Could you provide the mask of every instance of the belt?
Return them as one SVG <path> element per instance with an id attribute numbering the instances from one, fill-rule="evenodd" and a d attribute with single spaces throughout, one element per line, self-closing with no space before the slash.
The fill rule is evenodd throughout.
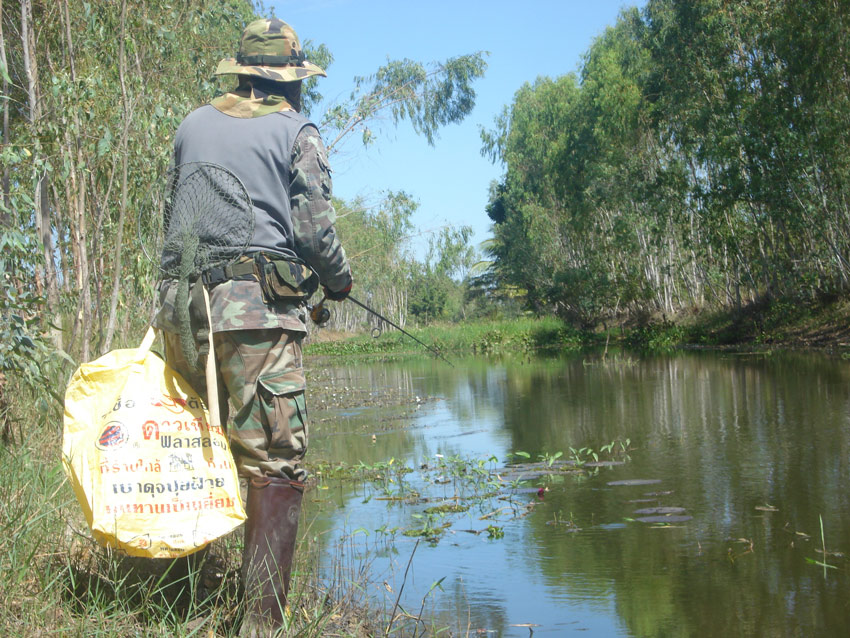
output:
<path id="1" fill-rule="evenodd" d="M 234 264 L 221 267 L 214 267 L 204 271 L 201 275 L 202 282 L 209 286 L 214 286 L 229 280 L 257 280 L 254 261 L 242 261 Z"/>

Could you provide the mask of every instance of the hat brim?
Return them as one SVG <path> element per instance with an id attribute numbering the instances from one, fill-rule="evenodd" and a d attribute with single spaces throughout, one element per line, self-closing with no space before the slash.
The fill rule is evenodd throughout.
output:
<path id="1" fill-rule="evenodd" d="M 325 71 L 318 66 L 305 60 L 302 66 L 247 66 L 239 64 L 235 58 L 225 58 L 219 62 L 214 75 L 245 75 L 261 77 L 273 81 L 284 82 L 299 81 L 315 75 L 327 77 Z"/>

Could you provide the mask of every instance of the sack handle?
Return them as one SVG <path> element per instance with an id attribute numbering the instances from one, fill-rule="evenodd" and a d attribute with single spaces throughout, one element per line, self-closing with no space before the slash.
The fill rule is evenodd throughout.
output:
<path id="1" fill-rule="evenodd" d="M 219 408 L 218 386 L 215 357 L 214 342 L 214 337 L 211 322 L 210 300 L 207 286 L 202 283 L 205 308 L 209 325 L 208 336 L 208 341 L 209 351 L 207 357 L 205 372 L 207 389 L 207 405 L 209 420 L 209 425 L 213 427 L 221 427 Z"/>
<path id="2" fill-rule="evenodd" d="M 208 340 L 209 350 L 205 372 L 207 387 L 207 411 L 210 425 L 216 427 L 221 426 L 218 401 L 218 389 L 212 328 L 208 332 Z M 151 324 L 142 342 L 136 351 L 135 362 L 142 363 L 149 352 L 157 335 L 158 330 Z M 209 294 L 205 285 L 202 284 L 207 321 L 211 321 Z"/>
<path id="3" fill-rule="evenodd" d="M 141 343 L 137 349 L 135 357 L 135 362 L 142 362 L 150 350 L 157 335 L 157 329 L 152 325 L 150 325 L 146 334 Z"/>

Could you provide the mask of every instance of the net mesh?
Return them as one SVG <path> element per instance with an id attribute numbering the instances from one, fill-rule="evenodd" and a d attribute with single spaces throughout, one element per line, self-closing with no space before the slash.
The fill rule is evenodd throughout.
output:
<path id="1" fill-rule="evenodd" d="M 254 227 L 254 214 L 250 198 L 239 178 L 226 168 L 214 164 L 198 162 L 183 164 L 170 168 L 160 189 L 150 189 L 147 203 L 140 209 L 138 229 L 140 241 L 145 255 L 160 268 L 164 278 L 177 280 L 175 307 L 182 352 L 190 364 L 199 369 L 199 355 L 191 323 L 189 299 L 190 284 L 205 271 L 233 263 L 245 252 L 253 235 Z"/>

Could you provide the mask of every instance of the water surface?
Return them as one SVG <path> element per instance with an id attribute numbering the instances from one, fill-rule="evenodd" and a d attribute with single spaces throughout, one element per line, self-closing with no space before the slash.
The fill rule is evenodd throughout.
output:
<path id="1" fill-rule="evenodd" d="M 324 549 L 328 577 L 358 580 L 378 606 L 392 608 L 403 584 L 400 605 L 414 616 L 423 608 L 431 623 L 452 635 L 530 636 L 579 636 L 845 636 L 850 622 L 848 563 L 843 555 L 822 554 L 824 542 L 828 552 L 850 553 L 848 458 L 850 451 L 850 363 L 816 355 L 746 355 L 687 352 L 671 356 L 600 361 L 597 356 L 457 361 L 454 368 L 423 358 L 387 363 L 361 362 L 313 371 L 311 459 L 386 467 L 381 480 L 366 483 L 324 481 L 307 495 L 308 532 Z M 518 450 L 533 460 L 571 457 L 570 449 L 588 448 L 626 463 L 582 472 L 545 475 L 497 492 L 484 484 L 517 477 L 506 464 Z M 425 509 L 453 496 L 470 510 L 431 519 L 450 526 L 436 544 L 402 535 L 425 524 Z M 667 522 L 640 522 L 654 508 L 676 515 Z M 628 457 L 600 452 L 610 442 L 619 451 L 628 440 Z M 324 392 L 337 393 L 335 408 L 322 406 Z M 489 525 L 500 529 L 494 538 L 486 530 Z M 642 478 L 653 483 L 628 484 Z"/>

